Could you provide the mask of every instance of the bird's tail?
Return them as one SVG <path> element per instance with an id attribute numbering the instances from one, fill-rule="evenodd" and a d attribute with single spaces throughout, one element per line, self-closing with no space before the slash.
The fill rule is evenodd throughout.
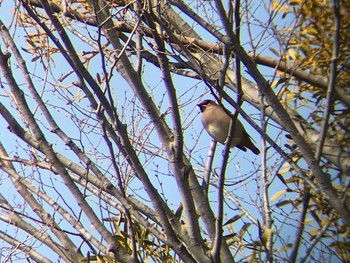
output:
<path id="1" fill-rule="evenodd" d="M 246 136 L 245 136 L 242 144 L 245 148 L 246 147 L 252 151 L 255 155 L 259 155 L 260 154 L 260 150 L 254 145 L 249 136 L 250 135 Z"/>

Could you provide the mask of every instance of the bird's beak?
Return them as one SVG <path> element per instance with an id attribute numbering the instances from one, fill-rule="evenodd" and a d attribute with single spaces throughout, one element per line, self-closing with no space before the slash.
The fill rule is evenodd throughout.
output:
<path id="1" fill-rule="evenodd" d="M 203 112 L 205 108 L 206 107 L 202 104 L 197 104 L 197 105 L 200 109 L 201 112 Z"/>

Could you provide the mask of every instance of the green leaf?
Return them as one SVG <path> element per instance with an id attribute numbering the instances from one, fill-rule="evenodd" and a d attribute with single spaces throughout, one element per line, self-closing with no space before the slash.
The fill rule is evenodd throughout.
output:
<path id="1" fill-rule="evenodd" d="M 234 222 L 241 218 L 243 218 L 241 217 L 245 214 L 243 213 L 241 213 L 241 214 L 233 216 L 233 217 L 225 222 L 224 225 L 225 226 Z"/>

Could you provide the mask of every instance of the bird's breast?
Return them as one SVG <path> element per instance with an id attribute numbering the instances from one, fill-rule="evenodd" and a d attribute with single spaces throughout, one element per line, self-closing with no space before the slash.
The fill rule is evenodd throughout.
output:
<path id="1" fill-rule="evenodd" d="M 207 129 L 208 133 L 217 141 L 223 144 L 225 143 L 227 136 L 227 129 L 226 125 L 222 125 L 222 123 L 218 122 L 214 122 L 209 124 L 208 123 Z"/>

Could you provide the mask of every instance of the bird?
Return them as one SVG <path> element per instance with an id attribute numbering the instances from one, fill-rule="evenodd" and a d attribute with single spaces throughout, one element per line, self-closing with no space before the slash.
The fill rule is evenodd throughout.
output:
<path id="1" fill-rule="evenodd" d="M 204 100 L 197 105 L 201 112 L 201 120 L 204 127 L 211 137 L 222 144 L 226 144 L 229 130 L 232 120 L 230 116 L 226 113 L 222 107 L 215 102 L 211 100 Z M 256 155 L 260 154 L 260 150 L 254 145 L 249 135 L 244 128 L 241 122 L 236 118 L 233 137 L 231 143 L 230 148 L 236 147 L 245 152 L 249 149 Z"/>

